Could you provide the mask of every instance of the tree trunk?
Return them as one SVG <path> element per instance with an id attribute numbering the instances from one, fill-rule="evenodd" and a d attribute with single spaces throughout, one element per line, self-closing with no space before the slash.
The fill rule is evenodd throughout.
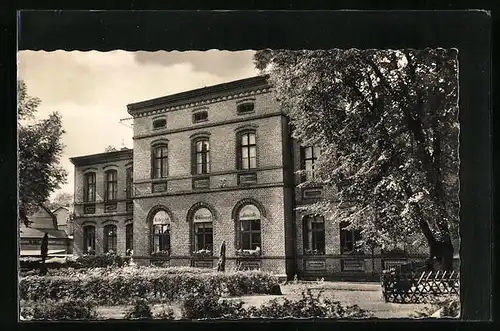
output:
<path id="1" fill-rule="evenodd" d="M 440 269 L 444 270 L 449 271 L 453 270 L 453 255 L 454 251 L 449 232 L 443 235 L 441 239 L 438 241 L 430 229 L 428 222 L 424 219 L 421 211 L 419 205 L 414 205 L 414 209 L 416 216 L 418 219 L 419 226 L 427 241 L 429 248 L 429 258 L 427 261 L 427 266 L 429 271 L 434 270 L 434 261 L 437 261 L 440 265 Z"/>

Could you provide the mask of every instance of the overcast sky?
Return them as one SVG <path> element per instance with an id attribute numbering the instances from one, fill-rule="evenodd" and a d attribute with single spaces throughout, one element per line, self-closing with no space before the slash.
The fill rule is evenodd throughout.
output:
<path id="1" fill-rule="evenodd" d="M 42 102 L 38 109 L 37 118 L 44 118 L 55 110 L 62 114 L 65 133 L 62 138 L 66 146 L 60 163 L 68 172 L 68 183 L 62 186 L 59 191 L 73 193 L 74 177 L 73 167 L 68 158 L 72 157 L 103 152 L 109 144 L 120 148 L 124 145 L 133 148 L 132 138 L 133 132 L 131 128 L 119 123 L 120 119 L 129 117 L 126 108 L 127 104 L 193 89 L 257 75 L 252 61 L 253 51 L 232 52 L 211 50 L 206 52 L 127 52 L 123 51 L 103 52 L 67 52 L 63 51 L 47 52 L 22 51 L 18 53 L 18 77 L 26 82 L 29 95 L 39 97 Z"/>

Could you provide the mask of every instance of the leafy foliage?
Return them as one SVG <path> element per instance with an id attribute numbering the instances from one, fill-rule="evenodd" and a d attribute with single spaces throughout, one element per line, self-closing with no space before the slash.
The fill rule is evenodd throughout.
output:
<path id="1" fill-rule="evenodd" d="M 461 310 L 460 300 L 458 296 L 454 296 L 449 298 L 437 298 L 433 304 L 422 309 L 413 314 L 412 317 L 417 318 L 426 318 L 435 316 L 440 318 L 460 318 L 460 308 Z M 439 316 L 436 316 L 437 312 Z"/>
<path id="2" fill-rule="evenodd" d="M 54 210 L 60 207 L 71 207 L 73 204 L 73 194 L 65 192 L 60 192 L 56 194 L 52 200 L 45 204 L 46 207 L 53 211 Z"/>
<path id="3" fill-rule="evenodd" d="M 307 51 L 267 50 L 257 52 L 254 59 L 257 68 L 268 74 L 283 108 L 290 117 L 294 136 L 304 145 L 318 145 L 323 152 L 315 164 L 315 179 L 302 185 L 318 182 L 329 189 L 329 195 L 322 201 L 306 208 L 310 212 L 328 215 L 330 219 L 350 222 L 350 229 L 361 229 L 365 244 L 385 247 L 400 243 L 420 245 L 426 241 L 433 255 L 439 255 L 437 247 L 446 247 L 440 252 L 447 255 L 448 265 L 452 255 L 451 237 L 457 237 L 459 204 L 458 199 L 458 70 L 457 51 L 440 49 L 412 50 L 335 50 Z M 436 244 L 445 242 L 446 246 Z"/>
<path id="4" fill-rule="evenodd" d="M 21 305 L 21 316 L 26 319 L 35 320 L 94 320 L 98 318 L 95 305 L 90 300 L 78 299 L 75 300 L 64 298 L 59 300 L 46 300 L 34 302 L 33 301 L 23 302 Z"/>
<path id="5" fill-rule="evenodd" d="M 20 218 L 25 224 L 29 224 L 28 216 L 35 212 L 39 205 L 46 201 L 51 193 L 66 181 L 67 172 L 58 165 L 64 146 L 60 138 L 64 132 L 62 128 L 62 119 L 60 114 L 56 112 L 50 114 L 48 118 L 36 121 L 35 114 L 41 101 L 37 98 L 28 95 L 26 84 L 22 81 L 18 81 L 18 115 L 19 121 L 18 126 L 19 162 L 19 210 Z"/>
<path id="6" fill-rule="evenodd" d="M 195 273 L 181 272 L 173 273 L 167 269 L 147 267 L 141 268 L 127 268 L 88 269 L 83 272 L 79 271 L 69 272 L 63 275 L 47 276 L 28 276 L 20 278 L 19 291 L 21 299 L 38 301 L 47 298 L 55 300 L 65 298 L 77 299 L 87 298 L 98 304 L 130 304 L 138 297 L 148 299 L 150 303 L 166 303 L 176 301 L 189 293 L 197 292 L 205 294 L 214 293 L 221 296 L 239 296 L 253 294 L 264 294 L 271 293 L 272 287 L 278 284 L 277 278 L 262 272 L 208 273 Z"/>
<path id="7" fill-rule="evenodd" d="M 243 302 L 239 301 L 231 301 L 220 299 L 216 294 L 206 295 L 201 295 L 197 293 L 192 293 L 185 297 L 182 302 L 182 319 L 212 319 L 216 318 L 231 319 L 254 318 L 354 318 L 367 318 L 373 315 L 369 312 L 362 309 L 356 305 L 350 306 L 343 306 L 340 302 L 322 297 L 322 291 L 314 296 L 309 288 L 306 292 L 302 292 L 302 298 L 298 300 L 291 300 L 286 298 L 278 299 L 274 299 L 269 302 L 258 307 L 252 306 L 244 309 Z"/>
<path id="8" fill-rule="evenodd" d="M 151 309 L 151 308 L 146 300 L 142 298 L 136 298 L 134 304 L 129 310 L 125 312 L 124 318 L 127 319 L 151 319 L 153 316 Z"/>
<path id="9" fill-rule="evenodd" d="M 170 307 L 165 307 L 157 313 L 154 314 L 154 318 L 156 319 L 167 320 L 174 320 L 175 318 L 175 311 Z"/>

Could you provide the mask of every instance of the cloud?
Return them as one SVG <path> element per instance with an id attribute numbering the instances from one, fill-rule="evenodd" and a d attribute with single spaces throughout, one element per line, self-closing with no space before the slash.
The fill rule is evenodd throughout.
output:
<path id="1" fill-rule="evenodd" d="M 26 82 L 29 95 L 39 97 L 42 101 L 37 114 L 38 118 L 46 117 L 55 110 L 62 114 L 64 128 L 66 132 L 62 138 L 66 147 L 60 164 L 69 172 L 68 182 L 61 190 L 67 192 L 73 192 L 73 165 L 68 161 L 70 157 L 103 152 L 106 146 L 113 145 L 119 148 L 123 141 L 127 147 L 132 147 L 132 130 L 119 123 L 120 119 L 128 117 L 127 104 L 198 88 L 253 76 L 258 74 L 252 63 L 253 52 L 167 52 L 145 53 L 119 51 L 105 52 L 67 52 L 63 51 L 47 52 L 22 51 L 18 53 L 18 76 Z"/>
<path id="2" fill-rule="evenodd" d="M 150 52 L 145 52 L 141 51 L 134 54 L 135 60 L 140 64 L 152 65 L 171 66 L 177 64 L 189 64 L 194 72 L 204 72 L 221 76 L 230 76 L 236 71 L 244 70 L 253 63 L 253 59 L 254 51 L 240 51 L 236 52 L 224 51 L 210 50 L 205 52 L 191 51 L 184 52 L 176 51 L 168 52 L 164 51 Z"/>

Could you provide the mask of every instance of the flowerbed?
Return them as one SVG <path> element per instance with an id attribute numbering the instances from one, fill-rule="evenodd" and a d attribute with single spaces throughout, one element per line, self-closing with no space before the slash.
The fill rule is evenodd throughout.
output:
<path id="1" fill-rule="evenodd" d="M 183 268 L 125 267 L 124 268 L 90 269 L 85 272 L 73 272 L 66 270 L 66 274 L 43 276 L 29 276 L 21 278 L 19 286 L 21 299 L 34 301 L 50 299 L 56 300 L 63 299 L 88 299 L 100 305 L 121 304 L 130 304 L 138 297 L 147 299 L 151 303 L 166 303 L 176 301 L 190 293 L 198 293 L 203 294 L 214 293 L 220 296 L 240 296 L 254 294 L 268 294 L 272 292 L 272 288 L 278 285 L 278 279 L 266 273 L 256 271 L 248 272 L 218 273 L 201 271 L 202 269 L 192 272 L 194 268 Z"/>

